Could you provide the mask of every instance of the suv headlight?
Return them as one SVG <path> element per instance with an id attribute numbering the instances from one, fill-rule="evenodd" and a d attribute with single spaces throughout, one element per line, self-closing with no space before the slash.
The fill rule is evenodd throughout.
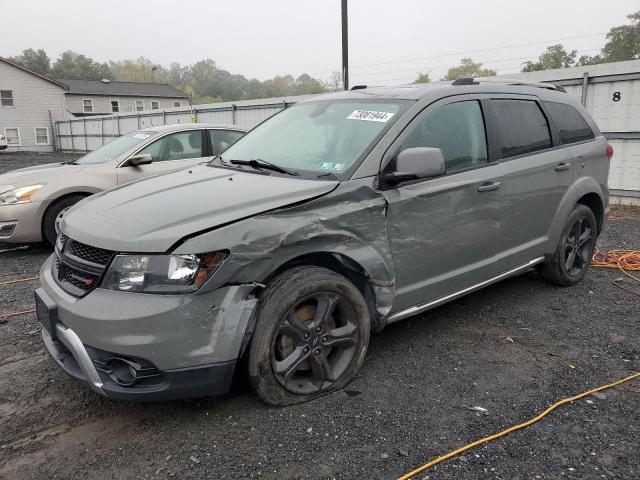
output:
<path id="1" fill-rule="evenodd" d="M 100 287 L 108 289 L 131 292 L 168 294 L 177 293 L 187 293 L 195 291 L 215 272 L 226 256 L 226 252 L 222 251 L 198 255 L 187 254 L 183 255 L 156 255 L 152 254 L 120 255 L 114 257 Z"/>
<path id="2" fill-rule="evenodd" d="M 29 203 L 32 195 L 42 188 L 45 184 L 36 184 L 38 185 L 33 185 L 19 188 L 0 194 L 0 205 L 18 204 L 25 203 Z"/>

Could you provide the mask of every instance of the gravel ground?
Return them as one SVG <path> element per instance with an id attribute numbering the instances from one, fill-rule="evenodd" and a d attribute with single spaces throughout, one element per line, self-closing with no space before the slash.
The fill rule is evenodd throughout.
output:
<path id="1" fill-rule="evenodd" d="M 83 388 L 60 372 L 43 348 L 35 315 L 13 316 L 0 325 L 0 479 L 106 478 L 129 479 L 174 478 L 263 478 L 267 479 L 394 478 L 454 448 L 529 418 L 557 400 L 640 371 L 640 299 L 611 285 L 620 272 L 593 269 L 580 285 L 563 289 L 542 283 L 533 272 L 510 279 L 432 311 L 400 322 L 373 336 L 362 371 L 347 389 L 306 404 L 282 409 L 266 407 L 239 382 L 233 393 L 223 398 L 156 404 L 113 403 Z M 640 478 L 640 394 L 619 387 L 560 408 L 535 425 L 450 460 L 415 477 L 421 479 L 471 479 Z M 49 252 L 39 246 L 0 252 L 0 280 L 34 276 Z M 600 240 L 601 248 L 640 248 L 640 220 L 612 220 Z M 33 309 L 33 282 L 0 287 L 0 313 Z M 464 407 L 481 406 L 489 411 L 485 416 Z M 626 386 L 640 387 L 638 380 Z"/>

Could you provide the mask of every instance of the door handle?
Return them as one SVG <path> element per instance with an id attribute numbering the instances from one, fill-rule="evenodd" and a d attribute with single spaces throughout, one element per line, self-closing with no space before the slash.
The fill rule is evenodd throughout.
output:
<path id="1" fill-rule="evenodd" d="M 486 182 L 479 186 L 477 189 L 478 192 L 483 192 L 492 191 L 496 190 L 500 188 L 502 184 L 502 182 L 497 181 L 495 182 Z"/>
<path id="2" fill-rule="evenodd" d="M 571 163 L 567 163 L 563 162 L 555 166 L 555 171 L 560 172 L 560 171 L 564 171 L 570 169 L 571 165 Z"/>

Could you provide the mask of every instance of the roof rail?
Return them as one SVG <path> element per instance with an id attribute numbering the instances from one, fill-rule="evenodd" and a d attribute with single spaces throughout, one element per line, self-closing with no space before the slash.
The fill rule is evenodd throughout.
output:
<path id="1" fill-rule="evenodd" d="M 527 86 L 558 91 L 566 93 L 566 90 L 561 86 L 556 85 L 552 83 L 534 82 L 514 79 L 480 78 L 462 77 L 457 79 L 452 82 L 452 85 L 479 85 L 480 83 L 519 86 Z"/>

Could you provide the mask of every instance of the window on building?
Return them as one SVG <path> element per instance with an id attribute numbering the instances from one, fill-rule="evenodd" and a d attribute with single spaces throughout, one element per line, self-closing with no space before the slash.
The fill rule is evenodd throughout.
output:
<path id="1" fill-rule="evenodd" d="M 194 130 L 174 133 L 165 136 L 139 151 L 140 154 L 150 154 L 154 162 L 158 162 L 194 158 L 198 158 L 203 156 L 202 145 L 202 134 L 201 130 Z"/>
<path id="2" fill-rule="evenodd" d="M 492 100 L 493 117 L 496 124 L 498 143 L 498 152 L 501 158 L 511 157 L 550 148 L 552 144 L 548 122 L 536 101 L 503 99 L 505 100 Z"/>
<path id="3" fill-rule="evenodd" d="M 120 111 L 120 107 L 119 100 L 111 100 L 110 102 L 111 108 L 111 112 L 113 113 L 117 113 Z"/>
<path id="4" fill-rule="evenodd" d="M 36 144 L 39 145 L 47 145 L 50 143 L 49 140 L 49 133 L 48 128 L 44 127 L 46 128 L 35 128 L 35 132 Z"/>
<path id="5" fill-rule="evenodd" d="M 14 106 L 14 102 L 12 90 L 0 90 L 0 103 L 2 107 L 12 107 Z"/>
<path id="6" fill-rule="evenodd" d="M 181 102 L 179 101 L 174 101 L 173 103 L 173 107 L 181 107 Z"/>
<path id="7" fill-rule="evenodd" d="M 143 111 L 144 109 L 144 101 L 142 100 L 136 100 L 135 104 L 136 108 L 136 111 Z"/>
<path id="8" fill-rule="evenodd" d="M 6 135 L 8 145 L 19 146 L 21 145 L 21 141 L 19 128 L 5 128 L 5 137 Z"/>
<path id="9" fill-rule="evenodd" d="M 445 105 L 428 114 L 421 120 L 417 124 L 408 136 L 402 143 L 401 150 L 416 147 L 426 147 L 439 148 L 444 158 L 447 174 L 484 164 L 488 161 L 485 129 L 482 112 L 478 101 L 464 101 Z"/>
<path id="10" fill-rule="evenodd" d="M 554 102 L 544 102 L 554 124 L 558 131 L 561 140 L 563 144 L 575 143 L 595 138 L 594 134 L 590 127 L 582 115 L 573 106 Z"/>
<path id="11" fill-rule="evenodd" d="M 152 101 L 151 104 L 151 108 L 154 109 L 159 109 L 159 102 L 157 101 Z"/>
<path id="12" fill-rule="evenodd" d="M 92 99 L 83 99 L 83 109 L 84 113 L 93 113 L 93 103 Z"/>

